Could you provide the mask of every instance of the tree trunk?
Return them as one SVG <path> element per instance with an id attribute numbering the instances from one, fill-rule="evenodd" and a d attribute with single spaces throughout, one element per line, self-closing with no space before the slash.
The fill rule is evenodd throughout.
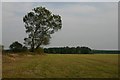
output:
<path id="1" fill-rule="evenodd" d="M 33 36 L 31 47 L 31 52 L 34 52 L 34 38 Z"/>
<path id="2" fill-rule="evenodd" d="M 37 45 L 35 49 L 38 49 L 40 47 L 41 43 Z"/>
<path id="3" fill-rule="evenodd" d="M 35 49 L 38 49 L 42 43 L 43 41 L 43 39 L 41 38 L 39 43 L 38 44 Z"/>

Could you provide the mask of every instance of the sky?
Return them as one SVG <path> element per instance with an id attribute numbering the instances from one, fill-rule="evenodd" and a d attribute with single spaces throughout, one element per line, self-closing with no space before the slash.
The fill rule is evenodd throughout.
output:
<path id="1" fill-rule="evenodd" d="M 120 0 L 0 0 L 3 2 L 69 2 L 67 1 L 72 2 L 118 2 Z"/>
<path id="2" fill-rule="evenodd" d="M 85 46 L 89 47 L 93 49 L 118 49 L 118 3 L 116 2 L 64 2 L 39 2 L 3 2 L 2 5 L 2 44 L 3 44 L 5 48 L 9 48 L 9 45 L 15 41 L 18 41 L 22 43 L 24 42 L 24 38 L 27 37 L 27 33 L 26 35 L 25 30 L 24 24 L 22 20 L 24 15 L 31 11 L 34 8 L 40 6 L 46 7 L 49 10 L 54 14 L 57 14 L 61 16 L 62 20 L 62 29 L 59 31 L 53 34 L 49 45 L 43 47 L 60 47 L 71 46 L 69 47 L 75 46 L 73 47 L 80 46 Z"/>
<path id="3" fill-rule="evenodd" d="M 0 3 L 0 44 L 2 44 L 2 3 Z"/>

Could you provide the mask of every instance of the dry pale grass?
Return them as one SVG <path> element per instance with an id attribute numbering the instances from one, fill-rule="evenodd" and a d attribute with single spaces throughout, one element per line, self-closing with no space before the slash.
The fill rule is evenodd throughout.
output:
<path id="1" fill-rule="evenodd" d="M 116 54 L 81 54 L 56 54 L 40 55 L 24 55 L 26 56 L 14 55 L 13 54 L 9 56 L 7 55 L 3 55 L 3 69 L 2 74 L 3 72 L 3 78 L 111 78 L 118 77 L 118 55 Z M 12 58 L 15 58 L 15 60 L 10 59 Z"/>
<path id="2" fill-rule="evenodd" d="M 2 52 L 0 52 L 0 79 L 2 76 Z"/>

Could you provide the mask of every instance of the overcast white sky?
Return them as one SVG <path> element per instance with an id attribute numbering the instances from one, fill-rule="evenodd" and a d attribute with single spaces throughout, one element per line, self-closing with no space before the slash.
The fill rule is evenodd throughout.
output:
<path id="1" fill-rule="evenodd" d="M 2 44 L 2 3 L 0 1 L 0 44 Z"/>
<path id="2" fill-rule="evenodd" d="M 94 49 L 118 49 L 118 3 L 116 2 L 90 2 L 82 3 L 84 2 L 79 2 L 69 3 L 71 2 L 64 3 L 60 2 L 58 3 L 54 3 L 50 2 L 46 3 L 38 2 L 40 3 L 26 2 L 16 2 L 12 3 L 12 2 L 5 3 L 6 2 L 2 3 L 2 36 L 3 46 L 4 44 L 5 48 L 8 48 L 11 43 L 15 41 L 18 41 L 22 43 L 24 42 L 23 40 L 27 35 L 26 36 L 24 25 L 22 21 L 23 16 L 29 12 L 34 8 L 38 6 L 43 6 L 47 8 L 47 9 L 51 11 L 55 14 L 59 14 L 62 18 L 62 24 L 63 22 L 62 28 L 61 30 L 55 33 L 52 37 L 50 45 L 46 46 L 46 47 L 71 46 L 87 46 Z"/>
<path id="3" fill-rule="evenodd" d="M 120 0 L 0 0 L 3 2 L 69 2 L 67 1 L 72 2 L 118 2 Z"/>

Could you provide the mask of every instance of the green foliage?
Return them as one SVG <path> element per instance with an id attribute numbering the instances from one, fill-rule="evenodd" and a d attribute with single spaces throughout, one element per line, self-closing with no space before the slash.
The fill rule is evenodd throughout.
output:
<path id="1" fill-rule="evenodd" d="M 29 49 L 27 47 L 23 46 L 22 48 L 22 52 L 29 52 Z"/>
<path id="2" fill-rule="evenodd" d="M 52 34 L 60 29 L 61 29 L 62 25 L 61 17 L 59 15 L 55 15 L 53 14 L 48 10 L 44 7 L 37 7 L 33 9 L 32 12 L 27 13 L 23 18 L 23 22 L 25 23 L 26 33 L 28 33 L 28 37 L 24 39 L 25 41 L 25 43 L 26 45 L 31 47 L 32 52 L 34 52 L 34 50 L 38 48 L 42 45 L 46 45 L 49 44 L 51 36 L 51 34 Z"/>
<path id="3" fill-rule="evenodd" d="M 12 52 L 29 52 L 27 48 L 28 47 L 23 46 L 22 44 L 17 41 L 16 41 L 12 43 L 9 47 Z"/>
<path id="4" fill-rule="evenodd" d="M 4 46 L 2 45 L 0 45 L 0 51 L 3 51 L 4 50 Z"/>
<path id="5" fill-rule="evenodd" d="M 91 49 L 87 47 L 78 47 L 80 46 L 76 47 L 70 47 L 66 46 L 68 47 L 59 47 L 49 48 L 45 48 L 44 51 L 45 53 L 49 53 L 60 54 L 86 54 L 91 53 Z"/>
<path id="6" fill-rule="evenodd" d="M 35 52 L 35 53 L 40 54 L 44 54 L 44 49 L 40 47 L 36 49 Z"/>
<path id="7" fill-rule="evenodd" d="M 28 48 L 24 46 L 22 47 L 22 51 L 28 52 Z"/>
<path id="8" fill-rule="evenodd" d="M 11 51 L 16 52 L 21 52 L 23 47 L 22 44 L 17 41 L 16 41 L 12 43 L 9 47 Z"/>
<path id="9" fill-rule="evenodd" d="M 80 49 L 81 53 L 85 54 L 89 54 L 91 51 L 91 49 L 87 47 L 80 47 Z"/>
<path id="10" fill-rule="evenodd" d="M 119 54 L 120 52 L 120 50 L 92 50 L 92 53 L 101 54 L 101 53 L 104 54 Z"/>

